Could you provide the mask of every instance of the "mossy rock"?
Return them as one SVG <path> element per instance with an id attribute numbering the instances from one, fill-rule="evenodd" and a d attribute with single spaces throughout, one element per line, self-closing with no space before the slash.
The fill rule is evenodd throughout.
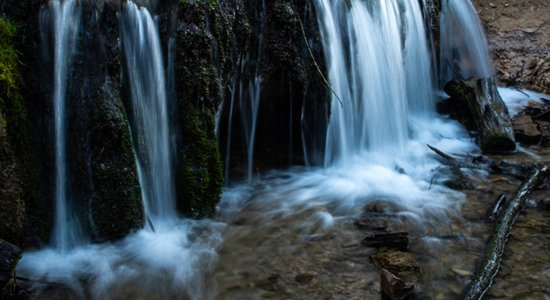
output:
<path id="1" fill-rule="evenodd" d="M 176 39 L 175 56 L 175 73 L 177 108 L 177 113 L 173 115 L 176 123 L 178 140 L 176 158 L 176 180 L 177 208 L 179 212 L 187 216 L 197 218 L 209 216 L 213 213 L 219 200 L 223 184 L 223 171 L 217 138 L 215 134 L 215 111 L 221 103 L 221 93 L 223 66 L 227 64 L 228 55 L 229 35 L 225 29 L 226 20 L 220 16 L 221 12 L 216 1 L 180 1 L 178 8 L 178 17 L 173 34 Z"/>
<path id="2" fill-rule="evenodd" d="M 90 203 L 93 239 L 97 241 L 108 240 L 117 240 L 144 226 L 144 212 L 133 148 L 128 123 L 120 97 L 115 89 L 107 81 L 98 91 L 92 113 L 90 134 L 92 179 L 94 188 L 94 192 Z"/>
<path id="3" fill-rule="evenodd" d="M 18 144 L 21 123 L 26 121 L 26 113 L 22 104 L 22 100 L 17 83 L 18 74 L 17 69 L 17 63 L 18 57 L 14 42 L 17 31 L 16 25 L 5 18 L 0 17 L 0 172 L 0 237 L 16 244 L 21 245 L 24 233 L 25 217 L 25 204 L 21 176 L 22 170 L 16 159 L 16 152 L 21 150 Z"/>
<path id="4" fill-rule="evenodd" d="M 219 200 L 223 184 L 223 169 L 216 137 L 214 133 L 214 115 L 207 111 L 202 111 L 196 108 L 190 108 L 184 117 L 183 123 L 182 138 L 184 141 L 184 146 L 178 154 L 179 160 L 177 168 L 177 189 L 178 199 L 177 206 L 179 211 L 187 216 L 196 217 L 210 216 L 214 212 L 215 207 Z"/>

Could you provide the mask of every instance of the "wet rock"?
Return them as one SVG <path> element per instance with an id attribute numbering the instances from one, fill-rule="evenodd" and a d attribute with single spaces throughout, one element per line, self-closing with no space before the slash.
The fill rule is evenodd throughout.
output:
<path id="1" fill-rule="evenodd" d="M 474 78 L 467 80 L 462 80 L 456 79 L 446 83 L 444 89 L 447 94 L 456 100 L 463 101 L 468 109 L 469 113 L 473 119 L 477 133 L 476 140 L 481 149 L 487 153 L 505 153 L 515 150 L 515 140 L 508 110 L 497 90 L 495 81 L 491 78 Z"/>
<path id="2" fill-rule="evenodd" d="M 2 298 L 10 293 L 11 290 L 13 290 L 14 283 L 15 269 L 18 262 L 21 257 L 22 252 L 18 247 L 3 240 L 0 240 L 0 298 Z"/>
<path id="3" fill-rule="evenodd" d="M 406 250 L 408 246 L 409 242 L 409 234 L 406 232 L 398 232 L 400 233 L 377 234 L 366 237 L 362 242 L 362 244 L 368 247 L 381 248 L 391 248 L 401 250 Z"/>
<path id="4" fill-rule="evenodd" d="M 295 281 L 301 284 L 307 284 L 311 282 L 314 279 L 315 275 L 316 274 L 310 273 L 302 273 L 294 277 Z"/>
<path id="5" fill-rule="evenodd" d="M 58 283 L 49 283 L 45 284 L 41 284 L 33 293 L 33 299 L 38 300 L 79 300 L 84 297 L 79 295 L 69 287 L 66 285 Z"/>
<path id="6" fill-rule="evenodd" d="M 95 190 L 90 201 L 91 215 L 93 222 L 93 235 L 95 240 L 99 241 L 120 239 L 144 225 L 144 213 L 138 175 L 128 122 L 120 97 L 111 83 L 107 81 L 104 85 L 100 86 L 96 95 L 94 107 L 90 110 L 92 115 L 90 133 L 90 141 L 91 179 Z"/>
<path id="7" fill-rule="evenodd" d="M 389 251 L 383 252 L 370 256 L 370 257 L 374 264 L 383 269 L 386 269 L 390 271 L 398 274 L 407 273 L 420 273 L 422 270 L 420 266 L 414 257 L 410 253 L 399 251 L 395 251 L 391 250 Z"/>
<path id="8" fill-rule="evenodd" d="M 359 229 L 376 230 L 383 230 L 387 228 L 388 226 L 387 221 L 387 217 L 376 215 L 363 215 L 358 219 L 354 221 L 355 226 L 359 228 Z"/>
<path id="9" fill-rule="evenodd" d="M 402 211 L 402 210 L 399 205 L 396 204 L 388 201 L 382 200 L 374 200 L 365 206 L 364 211 L 365 214 L 372 213 L 379 213 L 390 214 L 396 212 Z"/>
<path id="10" fill-rule="evenodd" d="M 403 279 L 398 277 L 387 270 L 383 268 L 380 272 L 380 285 L 383 293 L 391 299 L 394 300 L 400 300 L 404 299 L 415 290 L 415 283 L 407 282 Z"/>
<path id="11" fill-rule="evenodd" d="M 533 120 L 531 116 L 525 115 L 520 115 L 513 119 L 512 124 L 516 138 L 520 142 L 526 144 L 537 144 L 542 138 L 542 134 L 538 129 L 536 124 Z"/>
<path id="12" fill-rule="evenodd" d="M 449 188 L 456 190 L 469 190 L 474 188 L 474 187 L 470 179 L 462 174 L 458 174 L 443 182 L 443 185 Z"/>

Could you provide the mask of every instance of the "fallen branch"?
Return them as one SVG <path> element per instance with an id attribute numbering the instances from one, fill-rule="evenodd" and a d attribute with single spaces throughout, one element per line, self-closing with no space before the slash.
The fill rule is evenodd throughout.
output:
<path id="1" fill-rule="evenodd" d="M 150 220 L 149 216 L 146 216 L 146 219 L 148 223 L 151 228 L 152 232 L 156 232 L 156 231 L 151 219 Z"/>
<path id="2" fill-rule="evenodd" d="M 334 90 L 327 79 L 324 75 L 319 65 L 316 60 L 312 50 L 307 39 L 307 37 L 304 26 L 301 20 L 300 16 L 297 12 L 292 1 L 291 0 L 290 5 L 290 6 L 293 11 L 296 15 L 301 29 L 303 38 L 307 49 L 313 62 L 315 67 L 323 82 L 323 83 L 331 92 L 339 102 L 342 108 L 343 108 L 343 103 L 342 101 L 338 95 Z"/>
<path id="3" fill-rule="evenodd" d="M 431 150 L 440 156 L 446 159 L 447 160 L 452 161 L 456 160 L 453 157 L 434 147 L 428 144 L 427 145 L 429 148 Z"/>
<path id="4" fill-rule="evenodd" d="M 486 213 L 485 216 L 485 221 L 486 223 L 490 223 L 494 222 L 498 215 L 502 209 L 502 208 L 506 202 L 506 193 L 505 195 L 504 193 L 499 195 Z"/>
<path id="5" fill-rule="evenodd" d="M 550 173 L 550 166 L 546 166 L 538 167 L 533 170 L 531 174 L 522 184 L 504 208 L 504 209 L 497 219 L 494 231 L 488 242 L 484 257 L 483 263 L 477 273 L 477 275 L 470 283 L 466 290 L 464 300 L 476 300 L 483 299 L 485 294 L 491 286 L 493 279 L 498 272 L 509 233 L 514 222 L 525 204 L 527 197 Z"/>

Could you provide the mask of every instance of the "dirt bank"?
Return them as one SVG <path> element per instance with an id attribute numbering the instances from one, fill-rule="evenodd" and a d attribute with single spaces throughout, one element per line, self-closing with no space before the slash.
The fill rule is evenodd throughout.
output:
<path id="1" fill-rule="evenodd" d="M 503 85 L 519 86 L 550 94 L 550 1 L 546 0 L 473 0 L 476 6 L 486 31 L 490 49 L 493 57 L 497 77 Z"/>

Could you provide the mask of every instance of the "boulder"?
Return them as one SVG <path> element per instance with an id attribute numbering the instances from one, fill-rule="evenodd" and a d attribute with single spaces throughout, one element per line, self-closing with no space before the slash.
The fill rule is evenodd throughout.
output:
<path id="1" fill-rule="evenodd" d="M 414 291 L 415 287 L 415 283 L 408 282 L 385 269 L 380 270 L 380 284 L 383 295 L 384 294 L 392 300 L 400 300 L 404 299 Z"/>
<path id="2" fill-rule="evenodd" d="M 21 257 L 22 251 L 16 246 L 5 241 L 0 239 L 0 298 L 3 299 L 3 297 L 9 294 L 11 290 L 13 290 L 15 274 L 15 269 L 18 262 Z"/>
<path id="3" fill-rule="evenodd" d="M 527 144 L 535 144 L 539 143 L 542 138 L 542 134 L 537 127 L 537 124 L 533 120 L 531 116 L 527 115 L 519 115 L 513 119 L 512 124 L 514 129 L 514 133 L 517 140 L 522 143 Z"/>
<path id="4" fill-rule="evenodd" d="M 452 80 L 445 85 L 445 92 L 454 99 L 465 103 L 468 110 L 469 114 L 474 120 L 475 129 L 477 133 L 477 143 L 484 152 L 489 153 L 505 153 L 515 150 L 515 140 L 508 110 L 498 92 L 494 79 L 490 78 L 473 78 L 468 80 L 462 80 L 458 79 Z"/>

